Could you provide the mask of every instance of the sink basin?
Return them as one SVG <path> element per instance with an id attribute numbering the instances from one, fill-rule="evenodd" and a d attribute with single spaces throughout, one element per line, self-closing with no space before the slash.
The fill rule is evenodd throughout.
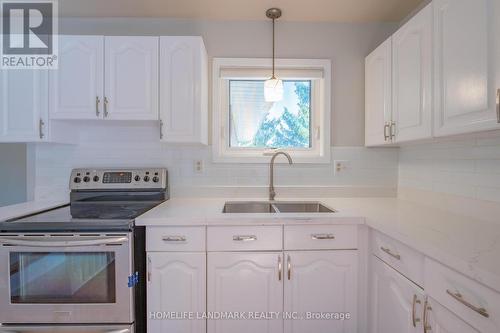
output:
<path id="1" fill-rule="evenodd" d="M 223 213 L 276 213 L 275 209 L 270 202 L 226 202 L 224 206 Z"/>
<path id="2" fill-rule="evenodd" d="M 281 213 L 333 213 L 336 211 L 329 208 L 318 202 L 277 202 L 273 204 L 276 209 Z"/>
<path id="3" fill-rule="evenodd" d="M 272 202 L 266 201 L 268 202 L 239 202 L 233 201 L 235 202 L 226 202 L 222 213 L 334 213 L 335 211 L 325 206 L 319 202 L 288 202 L 282 201 Z"/>

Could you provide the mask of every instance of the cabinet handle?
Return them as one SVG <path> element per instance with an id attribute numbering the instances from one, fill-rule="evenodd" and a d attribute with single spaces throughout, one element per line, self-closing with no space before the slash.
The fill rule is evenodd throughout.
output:
<path id="1" fill-rule="evenodd" d="M 412 322 L 414 327 L 416 327 L 416 323 L 421 321 L 420 320 L 419 318 L 416 318 L 416 304 L 421 304 L 421 302 L 418 298 L 417 295 L 414 295 L 413 299 L 412 308 Z"/>
<path id="2" fill-rule="evenodd" d="M 291 280 L 291 260 L 290 255 L 287 255 L 287 270 L 288 280 Z"/>
<path id="3" fill-rule="evenodd" d="M 244 241 L 242 242 L 251 241 L 255 241 L 257 240 L 257 236 L 253 235 L 237 235 L 233 236 L 233 241 Z"/>
<path id="4" fill-rule="evenodd" d="M 163 236 L 162 239 L 163 241 L 168 242 L 184 242 L 188 239 L 184 236 Z"/>
<path id="5" fill-rule="evenodd" d="M 449 290 L 446 290 L 446 293 L 460 303 L 471 309 L 482 316 L 486 318 L 489 318 L 489 314 L 487 310 L 485 308 L 479 307 L 473 305 L 469 302 L 464 299 L 462 294 L 459 292 L 453 292 Z"/>
<path id="6" fill-rule="evenodd" d="M 41 118 L 39 121 L 39 138 L 42 139 L 46 136 L 45 135 L 43 132 L 43 128 L 45 124 L 43 120 Z"/>
<path id="7" fill-rule="evenodd" d="M 335 239 L 335 236 L 332 234 L 312 234 L 311 237 L 314 240 L 331 240 Z"/>
<path id="8" fill-rule="evenodd" d="M 394 258 L 398 260 L 401 260 L 401 256 L 398 254 L 393 253 L 389 248 L 381 247 L 380 248 L 381 250 Z"/>
<path id="9" fill-rule="evenodd" d="M 389 123 L 385 123 L 384 128 L 384 141 L 389 141 L 387 140 L 391 137 L 390 136 L 388 133 L 390 129 L 390 125 Z"/>
<path id="10" fill-rule="evenodd" d="M 163 139 L 163 122 L 160 118 L 159 125 L 160 135 L 160 139 Z"/>
<path id="11" fill-rule="evenodd" d="M 95 109 L 96 113 L 96 117 L 99 117 L 100 115 L 99 107 L 100 101 L 99 96 L 96 96 L 96 102 L 95 106 L 96 110 Z"/>
<path id="12" fill-rule="evenodd" d="M 147 278 L 148 282 L 151 282 L 152 275 L 151 270 L 151 259 L 149 255 L 147 258 Z"/>
<path id="13" fill-rule="evenodd" d="M 500 123 L 500 87 L 498 90 L 497 88 L 496 105 L 497 121 L 497 123 Z"/>
<path id="14" fill-rule="evenodd" d="M 391 121 L 390 124 L 390 138 L 392 141 L 395 137 L 396 131 L 396 123 L 393 121 Z"/>
<path id="15" fill-rule="evenodd" d="M 282 279 L 282 262 L 281 255 L 279 255 L 278 258 L 278 278 L 280 282 Z"/>
<path id="16" fill-rule="evenodd" d="M 432 327 L 429 325 L 428 320 L 428 311 L 431 311 L 432 309 L 428 304 L 428 300 L 426 299 L 424 303 L 423 320 L 423 325 L 424 333 L 428 333 L 428 331 L 432 330 Z"/>
<path id="17" fill-rule="evenodd" d="M 107 97 L 104 97 L 104 117 L 107 118 L 109 114 L 108 109 L 108 105 L 109 101 L 108 101 Z"/>

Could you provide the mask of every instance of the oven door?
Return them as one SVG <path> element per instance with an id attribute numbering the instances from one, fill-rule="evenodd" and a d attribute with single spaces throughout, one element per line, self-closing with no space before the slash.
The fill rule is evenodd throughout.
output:
<path id="1" fill-rule="evenodd" d="M 128 277 L 132 272 L 132 233 L 95 234 L 81 234 L 50 234 L 0 235 L 0 323 L 6 324 L 13 323 L 133 323 L 133 289 L 128 287 Z"/>

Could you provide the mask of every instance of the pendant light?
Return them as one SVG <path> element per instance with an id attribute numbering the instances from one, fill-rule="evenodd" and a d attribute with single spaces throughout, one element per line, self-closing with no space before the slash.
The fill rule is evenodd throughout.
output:
<path id="1" fill-rule="evenodd" d="M 271 8 L 266 11 L 266 16 L 272 20 L 273 33 L 272 44 L 273 49 L 272 54 L 272 74 L 271 78 L 265 81 L 264 88 L 264 94 L 266 102 L 275 102 L 283 100 L 283 93 L 284 89 L 282 80 L 276 78 L 275 73 L 275 20 L 282 16 L 282 11 L 278 8 Z"/>

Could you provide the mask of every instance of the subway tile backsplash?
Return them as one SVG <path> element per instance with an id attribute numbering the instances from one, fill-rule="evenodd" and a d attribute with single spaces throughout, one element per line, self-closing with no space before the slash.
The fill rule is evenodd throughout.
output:
<path id="1" fill-rule="evenodd" d="M 496 132 L 492 132 L 476 135 L 471 135 L 461 138 L 440 139 L 436 142 L 400 147 L 399 156 L 399 187 L 410 188 L 449 194 L 483 200 L 500 202 L 500 134 Z"/>

